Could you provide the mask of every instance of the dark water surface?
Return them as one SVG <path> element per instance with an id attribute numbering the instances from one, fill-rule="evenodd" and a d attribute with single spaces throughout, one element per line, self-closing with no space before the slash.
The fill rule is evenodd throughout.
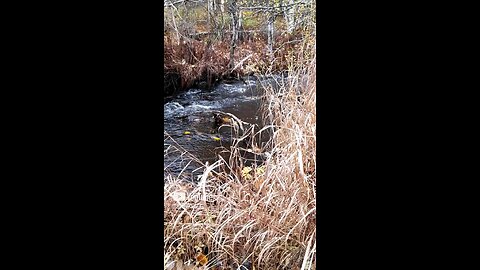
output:
<path id="1" fill-rule="evenodd" d="M 207 161 L 211 164 L 216 160 L 222 146 L 229 149 L 231 134 L 231 130 L 227 128 L 215 129 L 213 113 L 219 111 L 233 114 L 243 121 L 263 127 L 261 107 L 261 98 L 264 91 L 262 85 L 275 85 L 280 77 L 274 77 L 267 79 L 262 79 L 261 83 L 257 78 L 246 78 L 245 82 L 223 83 L 210 90 L 192 89 L 173 98 L 164 104 L 164 162 L 165 174 L 177 175 L 183 170 L 182 175 L 191 176 L 199 175 L 202 171 L 195 170 Z M 171 146 L 179 146 L 196 158 L 200 162 L 192 162 L 187 166 L 191 159 L 188 154 L 184 154 Z M 220 138 L 220 141 L 214 139 L 214 137 Z M 263 141 L 269 138 L 262 138 Z"/>

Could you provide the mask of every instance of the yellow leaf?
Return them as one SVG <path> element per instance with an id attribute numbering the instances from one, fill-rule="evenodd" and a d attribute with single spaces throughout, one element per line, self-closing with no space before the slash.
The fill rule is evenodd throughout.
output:
<path id="1" fill-rule="evenodd" d="M 215 140 L 213 141 L 221 141 L 221 139 L 217 137 L 211 137 Z"/>
<path id="2" fill-rule="evenodd" d="M 255 174 L 258 175 L 262 175 L 265 171 L 265 166 L 263 165 L 257 168 L 256 169 Z"/>
<path id="3" fill-rule="evenodd" d="M 242 171 L 242 176 L 246 176 L 248 174 L 252 171 L 252 168 L 248 166 L 247 166 L 243 168 Z"/>
<path id="4" fill-rule="evenodd" d="M 250 175 L 250 173 L 252 170 L 252 168 L 248 166 L 247 166 L 243 168 L 242 171 L 242 175 L 245 179 L 250 180 L 248 179 L 252 179 L 252 175 Z"/>
<path id="5" fill-rule="evenodd" d="M 192 133 L 188 131 L 186 131 L 185 130 L 184 135 L 190 135 Z"/>

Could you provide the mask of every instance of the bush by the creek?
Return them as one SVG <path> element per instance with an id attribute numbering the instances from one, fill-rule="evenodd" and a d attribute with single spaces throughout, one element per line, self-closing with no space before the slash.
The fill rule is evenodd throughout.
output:
<path id="1" fill-rule="evenodd" d="M 192 87 L 197 86 L 202 82 L 206 83 L 206 87 L 210 88 L 218 81 L 224 79 L 239 78 L 248 75 L 258 75 L 267 73 L 280 72 L 284 71 L 288 69 L 288 60 L 299 47 L 299 44 L 303 42 L 303 38 L 294 35 L 278 36 L 276 40 L 273 55 L 269 55 L 266 42 L 262 36 L 258 36 L 252 39 L 248 39 L 241 42 L 236 46 L 234 57 L 234 69 L 229 68 L 230 54 L 230 41 L 215 41 L 207 37 L 200 40 L 180 36 L 178 37 L 172 33 L 165 33 L 164 38 L 164 82 L 166 94 L 170 95 L 176 91 L 185 90 Z"/>

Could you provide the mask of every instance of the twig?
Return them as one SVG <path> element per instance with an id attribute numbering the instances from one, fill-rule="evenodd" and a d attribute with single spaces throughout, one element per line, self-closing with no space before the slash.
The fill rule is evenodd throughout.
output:
<path id="1" fill-rule="evenodd" d="M 243 62 L 250 58 L 253 54 L 251 54 L 249 55 L 242 60 L 232 69 L 231 70 L 230 72 L 232 72 L 242 64 L 243 64 Z"/>

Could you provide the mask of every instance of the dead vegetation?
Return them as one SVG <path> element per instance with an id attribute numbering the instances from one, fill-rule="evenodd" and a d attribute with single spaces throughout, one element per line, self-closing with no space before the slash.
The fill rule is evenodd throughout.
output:
<path id="1" fill-rule="evenodd" d="M 230 160 L 221 159 L 210 165 L 206 164 L 202 175 L 197 183 L 189 183 L 182 181 L 181 175 L 168 175 L 165 180 L 164 191 L 164 269 L 315 269 L 316 241 L 316 160 L 315 156 L 316 146 L 316 73 L 315 42 L 306 40 L 301 43 L 297 53 L 285 58 L 285 64 L 289 70 L 289 77 L 279 90 L 267 89 L 264 102 L 265 119 L 270 119 L 266 128 L 274 130 L 268 148 L 259 149 L 258 153 L 267 157 L 263 164 L 246 166 L 237 143 L 233 143 L 230 149 Z M 190 52 L 196 56 L 184 60 L 191 65 L 195 65 L 196 59 L 213 56 L 201 52 L 207 45 L 191 42 L 202 49 Z M 199 72 L 192 68 L 189 72 Z M 204 69 L 213 68 L 205 65 Z"/>
<path id="2" fill-rule="evenodd" d="M 269 72 L 280 72 L 288 69 L 287 63 L 287 59 L 297 49 L 302 39 L 292 35 L 282 36 L 277 37 L 276 47 L 272 57 L 269 56 L 267 48 L 266 41 L 260 35 L 253 39 L 248 39 L 238 44 L 234 56 L 235 67 L 231 68 L 229 66 L 230 41 L 213 41 L 208 38 L 201 40 L 170 34 L 166 34 L 164 38 L 164 79 L 167 96 L 176 91 L 184 90 L 204 83 L 206 88 L 213 86 L 218 81 L 224 79 L 239 78 L 248 75 L 260 75 Z"/>
<path id="3" fill-rule="evenodd" d="M 194 182 L 184 181 L 190 178 L 181 173 L 177 175 L 165 172 L 164 197 L 164 269 L 243 269 L 282 269 L 303 270 L 316 268 L 316 156 L 316 66 L 314 1 L 301 2 L 293 1 L 258 3 L 238 0 L 238 8 L 225 5 L 228 1 L 222 1 L 216 9 L 210 6 L 214 1 L 190 3 L 175 1 L 181 3 L 165 11 L 168 29 L 164 34 L 164 69 L 167 94 L 195 86 L 211 87 L 219 80 L 250 75 L 262 76 L 287 71 L 288 76 L 281 84 L 280 89 L 267 88 L 263 101 L 265 126 L 261 131 L 229 114 L 229 121 L 218 121 L 232 126 L 232 145 L 226 150 L 230 156 L 227 160 L 220 156 L 214 164 L 203 164 L 203 174 Z M 255 142 L 256 134 L 268 131 L 271 139 L 267 144 L 260 148 Z M 188 162 L 200 162 L 194 157 L 179 147 L 165 152 L 180 151 Z M 262 156 L 260 163 L 249 163 L 244 152 L 256 156 Z M 239 34 L 237 42 L 231 42 L 236 30 Z M 229 56 L 233 50 L 233 67 Z M 295 10 L 285 8 L 295 6 Z"/>

